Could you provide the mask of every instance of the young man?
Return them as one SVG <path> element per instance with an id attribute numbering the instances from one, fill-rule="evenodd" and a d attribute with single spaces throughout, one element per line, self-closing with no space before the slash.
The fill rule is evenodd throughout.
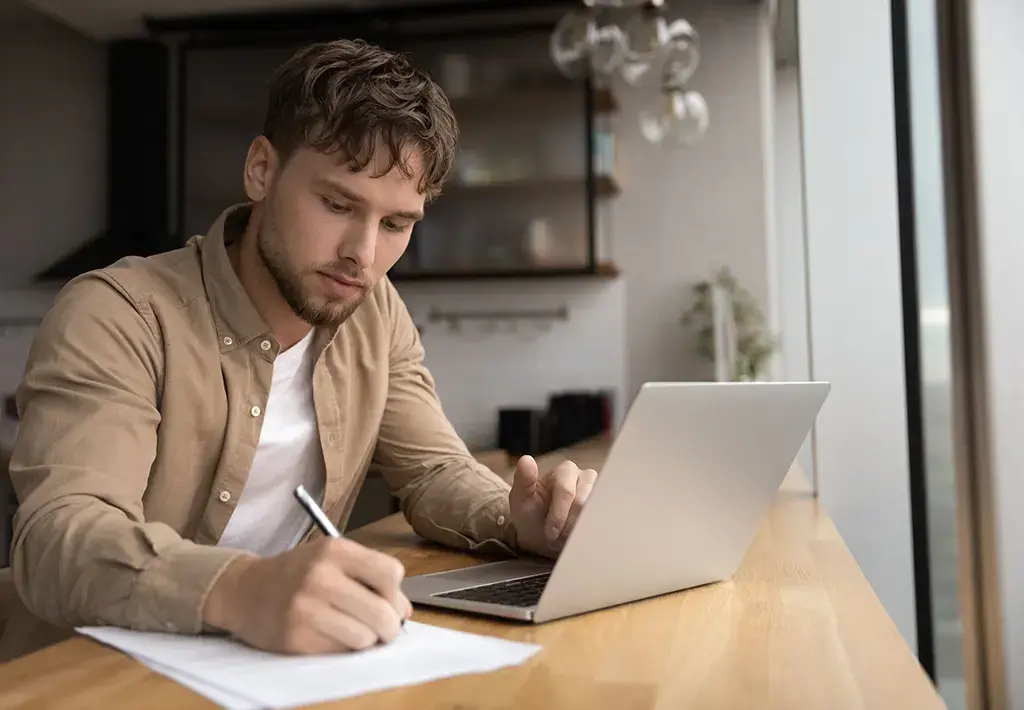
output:
<path id="1" fill-rule="evenodd" d="M 477 551 L 557 555 L 597 475 L 567 462 L 545 477 L 528 456 L 519 461 L 511 487 L 473 459 L 442 412 L 413 322 L 386 274 L 406 248 L 413 226 L 450 171 L 457 138 L 456 121 L 440 88 L 401 57 L 362 42 L 338 41 L 302 49 L 272 76 L 264 133 L 251 144 L 242 175 L 249 203 L 226 210 L 204 237 L 195 237 L 182 249 L 147 259 L 130 258 L 67 284 L 38 332 L 19 395 L 22 421 L 10 471 L 20 502 L 12 551 L 13 579 L 24 610 L 15 610 L 0 647 L 0 656 L 11 657 L 63 638 L 77 625 L 109 625 L 184 633 L 227 632 L 258 648 L 295 654 L 359 649 L 393 638 L 411 609 L 399 586 L 405 570 L 395 559 L 348 541 L 322 537 L 291 494 L 299 483 L 315 494 L 330 518 L 342 529 L 369 466 L 383 473 L 416 533 L 446 545 Z"/>

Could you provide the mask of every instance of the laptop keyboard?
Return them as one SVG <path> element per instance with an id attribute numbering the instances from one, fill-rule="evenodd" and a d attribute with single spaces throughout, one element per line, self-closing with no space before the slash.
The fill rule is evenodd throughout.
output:
<path id="1" fill-rule="evenodd" d="M 544 588 L 550 576 L 550 571 L 536 575 L 520 578 L 514 580 L 492 583 L 434 595 L 438 597 L 504 605 L 523 608 L 534 606 L 538 603 Z"/>

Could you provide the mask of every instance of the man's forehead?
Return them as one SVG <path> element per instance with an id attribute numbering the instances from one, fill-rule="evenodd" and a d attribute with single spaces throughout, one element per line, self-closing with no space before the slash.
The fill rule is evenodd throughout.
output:
<path id="1" fill-rule="evenodd" d="M 385 146 L 379 145 L 371 155 L 368 161 L 355 161 L 343 154 L 339 154 L 336 158 L 337 162 L 350 171 L 356 173 L 366 172 L 373 177 L 391 177 L 419 182 L 422 176 L 424 168 L 424 160 L 422 151 L 414 147 L 403 148 L 397 154 Z"/>

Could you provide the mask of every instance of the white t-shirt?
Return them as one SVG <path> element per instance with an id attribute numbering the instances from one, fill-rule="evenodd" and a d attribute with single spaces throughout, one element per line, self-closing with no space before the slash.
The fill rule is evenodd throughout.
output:
<path id="1" fill-rule="evenodd" d="M 218 545 L 224 547 L 248 550 L 263 556 L 270 556 L 290 549 L 302 539 L 312 523 L 308 515 L 294 497 L 294 489 L 301 483 L 315 500 L 322 501 L 325 482 L 325 467 L 313 400 L 312 379 L 315 352 L 311 347 L 314 330 L 302 340 L 276 357 L 271 386 L 258 445 L 246 484 Z"/>

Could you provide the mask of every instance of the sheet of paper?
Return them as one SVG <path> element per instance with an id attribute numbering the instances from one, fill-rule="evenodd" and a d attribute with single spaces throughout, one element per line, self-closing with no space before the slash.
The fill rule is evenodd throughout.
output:
<path id="1" fill-rule="evenodd" d="M 264 705 L 256 700 L 240 697 L 229 691 L 222 688 L 197 679 L 172 668 L 165 666 L 146 658 L 135 657 L 138 661 L 152 670 L 188 688 L 226 710 L 263 710 Z"/>
<path id="2" fill-rule="evenodd" d="M 79 632 L 125 652 L 154 670 L 175 680 L 229 710 L 251 710 L 255 708 L 291 708 L 464 674 L 487 672 L 523 663 L 540 650 L 539 646 L 514 642 L 407 621 L 405 631 L 394 642 L 359 653 L 315 656 L 285 656 L 258 651 L 228 638 L 141 632 L 117 628 L 99 627 L 79 628 Z"/>

